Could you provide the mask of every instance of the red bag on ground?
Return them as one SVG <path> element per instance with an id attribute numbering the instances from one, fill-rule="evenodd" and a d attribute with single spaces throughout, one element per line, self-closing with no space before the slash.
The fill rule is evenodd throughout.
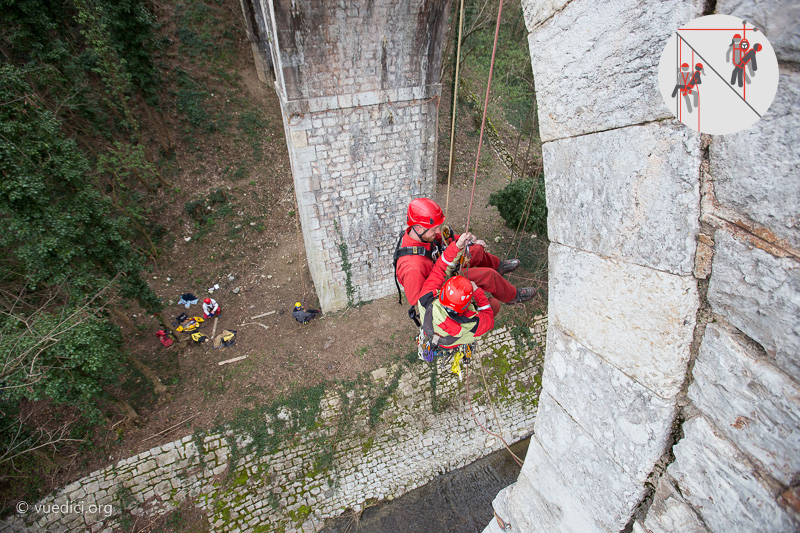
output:
<path id="1" fill-rule="evenodd" d="M 159 330 L 156 334 L 163 346 L 168 347 L 169 347 L 174 343 L 173 339 L 169 337 L 167 333 L 163 330 Z"/>

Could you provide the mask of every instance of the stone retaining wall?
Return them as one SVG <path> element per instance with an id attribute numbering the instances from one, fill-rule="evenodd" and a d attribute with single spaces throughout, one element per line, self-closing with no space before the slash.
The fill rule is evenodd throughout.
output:
<path id="1" fill-rule="evenodd" d="M 546 318 L 541 317 L 531 327 L 530 345 L 517 351 L 513 332 L 502 328 L 482 341 L 470 369 L 469 402 L 466 385 L 448 370 L 433 374 L 430 365 L 412 358 L 374 372 L 360 386 L 330 385 L 323 394 L 318 414 L 308 430 L 292 422 L 302 420 L 304 412 L 289 405 L 280 409 L 275 417 L 263 416 L 250 434 L 229 432 L 188 435 L 92 473 L 37 503 L 40 513 L 31 503 L 29 512 L 0 523 L 2 531 L 109 531 L 138 519 L 140 523 L 171 511 L 188 501 L 207 514 L 212 531 L 316 531 L 326 518 L 336 517 L 348 509 L 359 511 L 370 502 L 398 497 L 440 474 L 466 465 L 504 445 L 480 429 L 472 418 L 470 402 L 479 421 L 511 443 L 530 435 L 537 409 Z M 481 366 L 486 377 L 497 415 L 496 421 L 481 379 Z M 286 427 L 293 428 L 271 448 L 269 438 Z"/>

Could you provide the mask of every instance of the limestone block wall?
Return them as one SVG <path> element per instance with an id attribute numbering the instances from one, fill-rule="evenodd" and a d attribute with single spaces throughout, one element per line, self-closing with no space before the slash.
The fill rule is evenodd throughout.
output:
<path id="1" fill-rule="evenodd" d="M 670 34 L 714 4 L 682 0 L 662 2 L 554 0 L 523 2 L 539 104 L 549 216 L 550 258 L 550 320 L 540 408 L 526 461 L 517 483 L 503 490 L 493 502 L 498 515 L 517 531 L 630 531 L 651 533 L 677 531 L 794 531 L 800 528 L 800 265 L 800 87 L 796 64 L 800 31 L 796 2 L 716 1 L 716 13 L 737 15 L 759 25 L 776 46 L 782 72 L 778 95 L 765 118 L 747 131 L 723 137 L 700 136 L 670 118 L 656 87 L 657 62 Z M 499 524 L 492 522 L 485 531 L 499 533 Z"/>
<path id="2" fill-rule="evenodd" d="M 800 55 L 800 7 L 794 2 L 720 1 L 716 5 L 716 13 L 735 15 L 759 25 L 775 47 L 780 69 L 778 92 L 768 113 L 757 123 L 741 133 L 708 138 L 708 163 L 702 167 L 702 245 L 714 253 L 706 253 L 696 275 L 708 278 L 707 301 L 708 320 L 689 381 L 686 407 L 683 411 L 684 422 L 673 450 L 674 460 L 659 481 L 653 502 L 646 515 L 637 522 L 635 530 L 651 533 L 680 530 L 693 531 L 797 531 L 800 527 L 800 117 L 800 78 L 796 62 Z"/>
<path id="3" fill-rule="evenodd" d="M 532 324 L 528 339 L 517 346 L 513 332 L 501 328 L 482 341 L 470 369 L 469 388 L 448 370 L 433 371 L 427 363 L 414 359 L 374 371 L 367 381 L 355 386 L 329 386 L 321 397 L 318 414 L 309 428 L 292 423 L 303 419 L 304 409 L 286 404 L 274 415 L 261 415 L 249 432 L 228 430 L 218 433 L 189 435 L 94 472 L 30 506 L 29 513 L 0 522 L 1 531 L 74 531 L 111 532 L 135 520 L 142 524 L 171 511 L 187 501 L 207 514 L 211 531 L 318 531 L 326 518 L 339 516 L 347 509 L 359 511 L 370 502 L 397 497 L 430 481 L 433 477 L 468 464 L 504 445 L 480 429 L 473 419 L 469 399 L 479 422 L 511 443 L 528 436 L 532 431 L 539 393 L 547 318 L 542 316 Z M 488 393 L 479 375 L 482 366 L 489 386 Z"/>
<path id="4" fill-rule="evenodd" d="M 450 1 L 397 0 L 326 2 L 271 0 L 262 4 L 271 38 L 277 90 L 280 100 L 309 266 L 323 310 L 335 310 L 350 304 L 385 296 L 394 289 L 391 259 L 397 237 L 405 221 L 405 209 L 411 198 L 432 195 L 435 183 L 436 129 L 440 87 L 441 50 L 449 14 Z"/>

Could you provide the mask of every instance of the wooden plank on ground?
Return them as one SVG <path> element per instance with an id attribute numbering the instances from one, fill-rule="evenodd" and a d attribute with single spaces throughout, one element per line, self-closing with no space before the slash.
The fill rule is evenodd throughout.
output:
<path id="1" fill-rule="evenodd" d="M 220 366 L 231 363 L 243 360 L 249 358 L 247 357 L 249 356 L 246 355 L 242 356 L 218 362 L 218 366 Z"/>

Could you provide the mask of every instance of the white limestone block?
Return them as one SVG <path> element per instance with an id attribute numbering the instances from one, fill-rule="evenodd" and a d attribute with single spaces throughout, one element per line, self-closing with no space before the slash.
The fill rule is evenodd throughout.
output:
<path id="1" fill-rule="evenodd" d="M 681 25 L 693 19 L 699 11 L 694 2 L 671 0 L 648 3 L 645 11 L 638 0 L 612 0 L 602 3 L 602 10 L 593 0 L 573 0 L 554 16 L 533 30 L 528 37 L 536 88 L 541 138 L 545 141 L 599 131 L 671 117 L 670 111 L 665 105 L 655 82 L 660 56 L 669 36 Z"/>
<path id="2" fill-rule="evenodd" d="M 548 211 L 548 235 L 551 241 L 681 275 L 692 274 L 700 213 L 699 178 L 700 157 L 699 136 L 681 125 L 676 126 L 657 123 L 620 129 L 544 143 L 543 154 Z"/>
<path id="3" fill-rule="evenodd" d="M 590 434 L 575 422 L 569 414 L 544 390 L 540 396 L 540 403 L 535 428 L 535 434 L 544 449 L 573 492 L 593 515 L 597 523 L 609 531 L 621 531 L 628 522 L 633 511 L 644 495 L 644 484 L 628 475 L 611 457 L 600 443 L 601 436 Z"/>
<path id="4" fill-rule="evenodd" d="M 796 379 L 800 379 L 800 290 L 800 262 L 790 258 L 778 258 L 765 251 L 743 243 L 724 230 L 718 230 L 715 235 L 715 253 L 708 293 L 708 300 L 714 312 L 725 316 L 730 323 L 763 346 L 771 357 L 775 357 L 775 363 Z"/>
<path id="5" fill-rule="evenodd" d="M 746 531 L 750 533 L 796 531 L 800 524 L 796 521 L 777 504 L 770 490 L 760 482 L 752 466 L 743 454 L 727 441 L 715 435 L 708 421 L 701 416 L 685 422 L 683 428 L 685 436 L 673 449 L 677 460 L 668 467 L 668 473 L 677 481 L 682 495 L 696 510 L 711 531 L 716 532 Z"/>
<path id="6" fill-rule="evenodd" d="M 518 479 L 505 503 L 505 510 L 509 512 L 502 518 L 511 522 L 513 530 L 528 533 L 593 533 L 606 531 L 603 527 L 595 521 L 592 515 L 572 491 L 567 481 L 560 473 L 535 436 L 532 436 L 524 464 Z"/>
<path id="7" fill-rule="evenodd" d="M 636 481 L 645 483 L 656 461 L 663 455 L 675 414 L 674 402 L 663 399 L 563 333 L 555 325 L 550 327 L 542 386 L 594 440 L 597 445 L 601 448 Z"/>
<path id="8" fill-rule="evenodd" d="M 694 380 L 689 390 L 689 397 L 730 441 L 765 466 L 771 475 L 786 485 L 790 485 L 795 474 L 800 471 L 800 385 L 761 357 L 732 333 L 715 324 L 709 324 L 704 335 L 699 357 L 693 369 Z"/>
<path id="9" fill-rule="evenodd" d="M 800 62 L 800 4 L 795 0 L 718 0 L 716 6 L 716 13 L 729 15 L 742 18 L 754 25 L 766 35 L 774 49 L 778 60 Z"/>
<path id="10" fill-rule="evenodd" d="M 674 481 L 668 475 L 664 475 L 659 481 L 653 500 L 644 521 L 644 528 L 647 533 L 704 533 L 708 531 L 694 509 L 687 503 L 674 487 Z"/>
<path id="11" fill-rule="evenodd" d="M 777 94 L 769 110 L 762 119 L 750 127 L 735 134 L 715 136 L 709 148 L 711 169 L 716 199 L 724 206 L 746 215 L 752 220 L 765 226 L 779 238 L 787 240 L 792 246 L 800 248 L 800 74 L 788 72 L 780 74 Z"/>
<path id="12" fill-rule="evenodd" d="M 549 254 L 550 285 L 549 294 L 550 323 L 559 325 L 561 330 L 640 383 L 665 399 L 673 398 L 679 391 L 684 380 L 699 302 L 695 280 L 573 249 L 551 242 Z"/>
<path id="13" fill-rule="evenodd" d="M 530 33 L 535 27 L 544 22 L 551 17 L 557 12 L 561 10 L 571 0 L 521 0 L 526 26 Z"/>

